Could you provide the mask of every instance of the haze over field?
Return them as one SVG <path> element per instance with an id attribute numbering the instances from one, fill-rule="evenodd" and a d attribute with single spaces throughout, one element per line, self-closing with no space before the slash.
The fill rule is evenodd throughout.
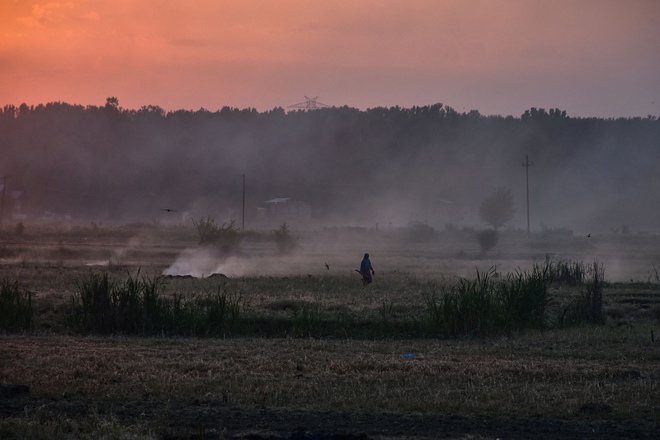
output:
<path id="1" fill-rule="evenodd" d="M 213 216 L 220 222 L 232 218 L 240 222 L 242 215 L 242 176 L 246 175 L 246 215 L 249 227 L 256 226 L 257 207 L 264 207 L 264 201 L 283 197 L 305 202 L 316 225 L 349 224 L 373 227 L 403 226 L 421 221 L 435 227 L 486 226 L 479 216 L 479 205 L 498 187 L 510 188 L 516 213 L 509 226 L 525 228 L 526 182 L 525 155 L 535 162 L 529 169 L 531 228 L 564 228 L 585 232 L 635 231 L 658 232 L 660 209 L 653 201 L 660 192 L 660 118 L 614 120 L 573 118 L 558 110 L 531 109 L 519 118 L 480 115 L 476 112 L 460 113 L 441 104 L 410 108 L 376 108 L 366 111 L 345 107 L 286 113 L 282 108 L 267 112 L 225 108 L 217 112 L 165 112 L 159 107 L 146 107 L 138 111 L 123 109 L 111 98 L 105 106 L 75 106 L 60 103 L 35 106 L 6 107 L 0 114 L 0 147 L 4 160 L 0 172 L 10 176 L 7 189 L 21 198 L 6 197 L 6 213 L 19 211 L 38 219 L 44 211 L 60 214 L 69 213 L 74 221 L 129 222 L 168 219 L 181 223 L 183 211 L 198 219 Z M 286 215 L 270 226 L 293 219 Z"/>

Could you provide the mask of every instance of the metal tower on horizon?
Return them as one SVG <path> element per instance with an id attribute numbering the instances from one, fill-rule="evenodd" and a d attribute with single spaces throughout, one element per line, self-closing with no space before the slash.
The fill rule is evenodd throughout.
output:
<path id="1" fill-rule="evenodd" d="M 311 110 L 315 110 L 320 108 L 331 107 L 331 106 L 321 103 L 317 101 L 318 96 L 312 98 L 305 96 L 306 101 L 288 106 L 288 108 L 295 109 Z"/>

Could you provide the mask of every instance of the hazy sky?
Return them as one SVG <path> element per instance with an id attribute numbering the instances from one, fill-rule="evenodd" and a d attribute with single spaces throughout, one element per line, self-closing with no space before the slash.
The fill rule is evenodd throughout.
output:
<path id="1" fill-rule="evenodd" d="M 399 105 L 405 107 L 441 102 L 459 111 L 478 110 L 483 114 L 520 115 L 529 107 L 560 108 L 572 116 L 660 116 L 660 0 L 647 0 L 271 0 L 82 0 L 66 1 L 0 0 L 0 105 L 36 104 L 57 101 L 87 105 L 104 105 L 107 97 L 116 96 L 124 109 L 156 104 L 167 110 L 232 107 L 266 110 L 303 101 L 305 94 L 329 105 L 365 108 Z"/>

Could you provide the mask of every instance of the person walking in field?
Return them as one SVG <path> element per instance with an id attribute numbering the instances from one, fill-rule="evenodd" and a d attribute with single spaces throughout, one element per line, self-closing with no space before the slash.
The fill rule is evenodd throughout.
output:
<path id="1" fill-rule="evenodd" d="M 361 263 L 359 272 L 362 276 L 362 281 L 365 286 L 372 282 L 372 275 L 375 275 L 375 272 L 372 266 L 368 253 L 365 253 L 363 259 Z"/>

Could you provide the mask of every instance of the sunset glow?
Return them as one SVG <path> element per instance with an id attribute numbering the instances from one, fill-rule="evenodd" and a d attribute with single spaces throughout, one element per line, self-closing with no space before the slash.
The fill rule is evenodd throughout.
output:
<path id="1" fill-rule="evenodd" d="M 91 0 L 63 1 L 5 0 L 0 3 L 0 105 L 36 104 L 58 101 L 86 105 L 103 105 L 107 97 L 116 96 L 125 109 L 157 104 L 166 110 L 232 107 L 266 110 L 299 102 L 309 95 L 331 105 L 362 108 L 399 105 L 406 107 L 441 102 L 460 111 L 478 110 L 483 114 L 519 115 L 531 107 L 564 109 L 572 116 L 596 116 L 603 117 L 660 115 L 660 54 L 655 47 L 660 38 L 660 5 L 657 1 L 565 0 L 549 2 L 514 0 L 332 1 L 194 0 L 186 3 L 163 0 Z"/>

